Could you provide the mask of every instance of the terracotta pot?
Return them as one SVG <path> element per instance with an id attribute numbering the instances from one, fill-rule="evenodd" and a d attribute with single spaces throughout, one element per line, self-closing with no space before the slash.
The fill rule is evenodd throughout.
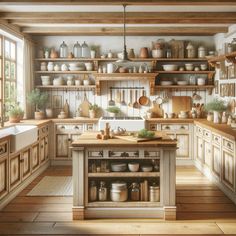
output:
<path id="1" fill-rule="evenodd" d="M 148 58 L 149 57 L 148 48 L 146 47 L 144 47 L 140 49 L 140 52 L 139 57 L 142 58 Z"/>
<path id="2" fill-rule="evenodd" d="M 58 54 L 55 49 L 51 49 L 50 56 L 50 58 L 58 58 Z"/>
<path id="3" fill-rule="evenodd" d="M 96 117 L 96 112 L 93 110 L 89 110 L 89 117 L 92 119 Z"/>
<path id="4" fill-rule="evenodd" d="M 36 120 L 40 120 L 45 118 L 45 113 L 42 111 L 38 111 L 40 112 L 35 112 L 34 115 Z"/>
<path id="5" fill-rule="evenodd" d="M 19 123 L 21 118 L 19 117 L 21 116 L 9 116 L 9 122 L 12 123 Z"/>

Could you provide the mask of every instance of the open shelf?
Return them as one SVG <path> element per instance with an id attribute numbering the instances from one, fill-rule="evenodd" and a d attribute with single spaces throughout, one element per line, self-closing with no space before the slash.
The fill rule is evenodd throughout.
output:
<path id="1" fill-rule="evenodd" d="M 160 173 L 158 172 L 112 172 L 104 173 L 98 172 L 100 173 L 88 173 L 88 177 L 100 177 L 105 178 L 116 177 L 120 178 L 129 177 L 133 177 L 137 178 L 142 177 L 159 177 L 160 175 Z"/>
<path id="2" fill-rule="evenodd" d="M 216 72 L 214 71 L 157 71 L 158 74 L 213 74 Z"/>
<path id="3" fill-rule="evenodd" d="M 230 53 L 214 57 L 213 57 L 209 59 L 208 58 L 208 63 L 213 67 L 219 67 L 219 62 L 225 61 L 225 60 L 232 63 L 236 63 L 236 51 L 231 53 Z"/>
<path id="4" fill-rule="evenodd" d="M 58 90 L 79 90 L 86 91 L 95 90 L 95 85 L 83 86 L 78 86 L 74 85 L 74 86 L 63 85 L 59 86 L 49 85 L 47 86 L 39 85 L 34 87 L 36 87 L 36 88 L 48 90 L 55 90 L 53 89 Z"/>
<path id="5" fill-rule="evenodd" d="M 122 202 L 104 201 L 94 201 L 96 202 L 91 202 L 87 203 L 87 206 L 90 207 L 156 207 L 160 206 L 160 202 L 141 201 L 128 201 Z"/>
<path id="6" fill-rule="evenodd" d="M 35 73 L 40 74 L 91 74 L 97 71 L 35 71 Z"/>

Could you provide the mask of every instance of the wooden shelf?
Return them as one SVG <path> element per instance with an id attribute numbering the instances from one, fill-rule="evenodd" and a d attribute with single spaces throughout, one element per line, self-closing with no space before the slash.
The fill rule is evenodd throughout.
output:
<path id="1" fill-rule="evenodd" d="M 48 90 L 79 90 L 86 91 L 95 90 L 95 85 L 83 86 L 75 86 L 77 85 L 71 86 L 64 85 L 58 86 L 50 85 L 48 86 L 38 85 L 34 87 L 36 88 Z"/>
<path id="2" fill-rule="evenodd" d="M 160 206 L 160 202 L 156 202 L 142 201 L 128 201 L 122 202 L 104 201 L 94 201 L 96 202 L 91 202 L 87 203 L 87 206 L 90 207 L 115 207 L 113 208 L 118 207 L 158 207 Z"/>
<path id="3" fill-rule="evenodd" d="M 225 61 L 225 60 L 232 63 L 236 63 L 236 51 L 228 54 L 226 54 L 214 57 L 209 59 L 208 62 L 212 67 L 217 67 L 218 69 L 219 65 L 219 62 Z"/>
<path id="4" fill-rule="evenodd" d="M 144 177 L 159 177 L 160 175 L 160 173 L 158 172 L 113 172 L 103 173 L 99 172 L 101 173 L 88 173 L 88 177 L 95 177 L 100 178 L 98 177 L 107 178 L 116 177 L 120 178 L 133 177 L 137 178 Z"/>
<path id="5" fill-rule="evenodd" d="M 214 71 L 157 71 L 158 74 L 213 74 L 216 72 Z"/>
<path id="6" fill-rule="evenodd" d="M 208 94 L 210 95 L 212 94 L 212 90 L 213 90 L 215 86 L 213 85 L 206 85 L 202 86 L 196 85 L 189 85 L 183 86 L 177 85 L 165 86 L 161 85 L 157 85 L 156 84 L 155 89 L 160 91 L 161 90 L 192 90 L 192 91 L 196 90 L 205 91 L 203 90 L 208 90 Z"/>
<path id="7" fill-rule="evenodd" d="M 157 73 L 93 73 L 93 75 L 99 78 L 108 78 L 112 77 L 114 78 L 118 78 L 120 77 L 125 79 L 126 81 L 127 79 L 127 77 L 132 77 L 134 79 L 141 78 L 139 77 L 144 78 L 155 77 L 159 74 Z M 103 79 L 106 80 L 108 79 Z"/>
<path id="8" fill-rule="evenodd" d="M 40 74 L 91 74 L 97 71 L 35 71 L 35 73 Z"/>

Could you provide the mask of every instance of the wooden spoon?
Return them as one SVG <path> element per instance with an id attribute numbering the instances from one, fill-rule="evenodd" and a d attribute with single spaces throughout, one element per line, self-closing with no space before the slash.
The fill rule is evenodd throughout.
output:
<path id="1" fill-rule="evenodd" d="M 129 107 L 133 107 L 133 101 L 132 103 L 133 98 L 132 100 L 133 95 L 132 88 L 130 91 L 130 99 L 129 97 L 130 100 L 128 104 Z"/>
<path id="2" fill-rule="evenodd" d="M 108 101 L 109 106 L 115 106 L 115 102 L 116 101 L 112 100 L 112 89 L 110 89 L 110 98 L 109 103 Z"/>
<path id="3" fill-rule="evenodd" d="M 139 107 L 139 103 L 137 101 L 138 97 L 137 99 L 138 95 L 138 90 L 135 90 L 135 102 L 133 104 L 133 108 L 134 108 L 138 109 Z"/>

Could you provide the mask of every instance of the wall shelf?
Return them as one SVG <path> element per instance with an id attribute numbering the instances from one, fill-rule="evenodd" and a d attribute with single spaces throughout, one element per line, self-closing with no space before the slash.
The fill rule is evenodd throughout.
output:
<path id="1" fill-rule="evenodd" d="M 212 67 L 220 68 L 219 67 L 219 62 L 225 61 L 225 60 L 232 63 L 236 63 L 236 51 L 228 54 L 226 54 L 215 57 L 209 59 L 208 62 Z"/>
<path id="2" fill-rule="evenodd" d="M 215 74 L 215 71 L 157 71 L 158 74 Z"/>
<path id="3" fill-rule="evenodd" d="M 105 178 L 116 177 L 120 178 L 131 177 L 159 177 L 160 175 L 160 173 L 158 172 L 111 172 L 105 173 L 99 172 L 101 173 L 88 173 L 88 177 L 94 177 L 98 178 L 101 177 Z"/>
<path id="4" fill-rule="evenodd" d="M 50 85 L 46 86 L 40 85 L 36 85 L 35 88 L 43 89 L 48 90 L 65 90 L 63 91 L 70 90 L 87 91 L 95 91 L 95 85 L 83 86 L 75 86 L 77 85 L 71 86 L 64 85 L 58 86 Z"/>
<path id="5" fill-rule="evenodd" d="M 97 71 L 35 71 L 36 74 L 91 74 L 93 73 Z"/>

